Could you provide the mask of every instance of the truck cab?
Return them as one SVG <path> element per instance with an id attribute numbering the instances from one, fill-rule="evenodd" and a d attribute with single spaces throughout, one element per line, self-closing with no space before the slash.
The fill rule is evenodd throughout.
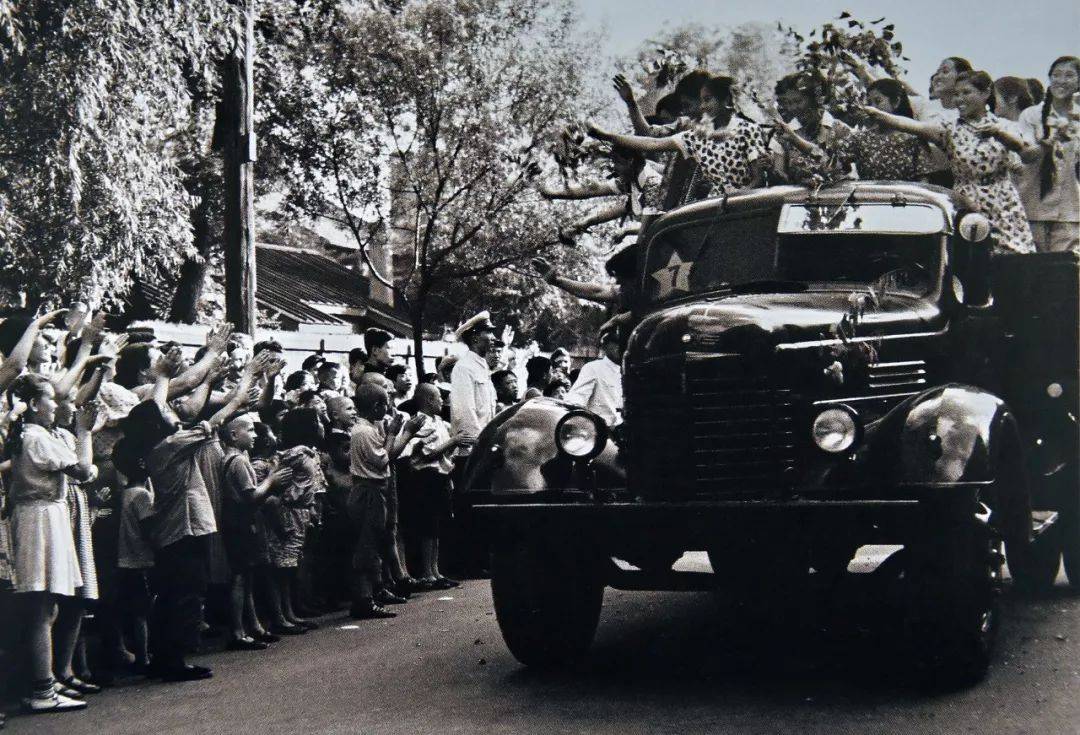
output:
<path id="1" fill-rule="evenodd" d="M 779 588 L 795 599 L 803 585 L 842 576 L 860 545 L 901 545 L 891 562 L 904 591 L 905 623 L 916 672 L 940 682 L 975 681 L 986 672 L 997 630 L 1004 550 L 1016 584 L 1035 591 L 1053 584 L 1063 552 L 1071 581 L 1080 573 L 1080 482 L 1078 478 L 1078 261 L 1074 254 L 994 255 L 985 217 L 964 210 L 947 189 L 909 183 L 853 182 L 822 190 L 778 187 L 682 207 L 652 222 L 638 242 L 632 291 L 633 323 L 623 358 L 624 424 L 611 428 L 587 412 L 544 398 L 509 408 L 484 431 L 469 468 L 467 493 L 491 534 L 494 607 L 509 648 L 526 664 L 552 665 L 584 654 L 595 631 L 604 589 L 720 589 L 732 596 L 762 595 Z M 671 571 L 679 555 L 707 550 L 713 574 Z"/>

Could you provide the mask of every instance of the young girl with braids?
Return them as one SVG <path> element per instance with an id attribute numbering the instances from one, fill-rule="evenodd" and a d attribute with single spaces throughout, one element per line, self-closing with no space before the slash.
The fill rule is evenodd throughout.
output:
<path id="1" fill-rule="evenodd" d="M 1054 60 L 1049 73 L 1049 85 L 1042 103 L 1026 108 L 1020 115 L 1019 122 L 1025 133 L 1039 143 L 1039 157 L 1035 163 L 1026 167 L 1020 176 L 1018 186 L 1037 248 L 1041 252 L 1080 251 L 1080 126 L 1080 107 L 1076 98 L 1080 90 L 1080 57 L 1064 56 Z"/>
<path id="2" fill-rule="evenodd" d="M 961 73 L 956 81 L 954 98 L 959 112 L 958 120 L 952 122 L 930 123 L 892 114 L 870 106 L 861 107 L 863 113 L 886 127 L 916 135 L 942 148 L 947 156 L 954 179 L 954 192 L 970 206 L 983 214 L 990 222 L 996 252 L 1029 253 L 1035 251 L 1032 236 L 1018 193 L 1009 175 L 1015 163 L 1012 154 L 1019 154 L 1021 161 L 1030 162 L 1038 155 L 1038 148 L 1026 138 L 1016 124 L 997 117 L 987 109 L 993 90 L 993 81 L 986 72 Z"/>
<path id="3" fill-rule="evenodd" d="M 83 583 L 73 537 L 67 499 L 69 478 L 82 482 L 93 480 L 97 473 L 92 461 L 92 430 L 96 420 L 96 407 L 93 403 L 80 410 L 75 421 L 76 435 L 54 426 L 58 406 L 51 381 L 41 375 L 25 374 L 13 382 L 8 398 L 27 407 L 11 427 L 6 448 L 12 462 L 8 494 L 16 580 L 15 589 L 22 605 L 30 656 L 31 694 L 25 705 L 33 712 L 72 710 L 85 707 L 81 690 L 84 683 L 74 678 L 58 681 L 53 671 L 69 672 L 84 608 L 75 595 Z"/>

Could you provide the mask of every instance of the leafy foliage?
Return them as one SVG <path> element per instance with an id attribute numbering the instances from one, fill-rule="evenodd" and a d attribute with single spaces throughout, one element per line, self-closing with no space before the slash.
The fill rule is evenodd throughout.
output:
<path id="1" fill-rule="evenodd" d="M 778 30 L 784 30 L 790 40 L 802 48 L 797 64 L 799 69 L 817 74 L 824 80 L 825 102 L 836 114 L 843 116 L 850 112 L 854 104 L 862 102 L 862 85 L 852 69 L 850 60 L 868 67 L 879 67 L 890 77 L 899 78 L 905 74 L 900 62 L 909 60 L 903 53 L 903 44 L 895 37 L 895 26 L 884 17 L 869 21 L 863 21 L 844 10 L 837 19 L 811 30 L 806 38 L 790 27 L 778 26 Z"/>
<path id="2" fill-rule="evenodd" d="M 191 118 L 191 91 L 213 83 L 205 71 L 231 46 L 234 37 L 231 6 L 212 0 L 172 1 L 158 3 L 28 0 L 4 7 L 5 55 L 0 81 L 0 196 L 5 214 L 0 219 L 0 285 L 12 299 L 23 292 L 30 303 L 78 297 L 115 304 L 122 299 L 135 276 L 173 265 L 191 248 L 190 197 L 183 185 L 182 163 L 210 141 L 191 134 L 201 123 Z"/>
<path id="3" fill-rule="evenodd" d="M 582 58 L 588 57 L 570 4 L 556 0 L 525 4 L 507 0 L 415 0 L 396 6 L 376 5 L 339 11 L 314 42 L 296 46 L 290 63 L 277 71 L 289 80 L 272 101 L 263 96 L 264 141 L 274 149 L 270 157 L 285 183 L 285 202 L 296 214 L 333 216 L 353 234 L 375 276 L 388 283 L 409 312 L 415 326 L 457 321 L 463 285 L 521 263 L 552 244 L 553 218 L 550 208 L 532 189 L 548 142 L 573 111 L 582 86 Z M 403 266 L 394 278 L 372 254 L 385 246 L 394 247 Z"/>

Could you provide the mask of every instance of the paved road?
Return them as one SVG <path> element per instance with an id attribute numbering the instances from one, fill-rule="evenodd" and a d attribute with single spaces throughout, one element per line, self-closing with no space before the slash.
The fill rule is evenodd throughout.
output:
<path id="1" fill-rule="evenodd" d="M 1069 594 L 1061 578 L 1055 595 L 1037 602 L 1005 598 L 1006 623 L 992 675 L 977 688 L 936 697 L 909 688 L 895 672 L 895 634 L 875 621 L 889 617 L 880 600 L 855 585 L 828 604 L 811 611 L 815 624 L 797 630 L 786 620 L 734 625 L 730 607 L 713 595 L 684 593 L 627 593 L 608 590 L 596 644 L 587 661 L 575 671 L 540 675 L 521 668 L 504 648 L 491 609 L 489 584 L 473 580 L 457 591 L 414 598 L 396 620 L 354 624 L 345 618 L 327 618 L 322 629 L 255 654 L 213 653 L 198 659 L 215 668 L 214 680 L 170 685 L 130 681 L 95 697 L 85 713 L 10 718 L 8 733 L 122 734 L 211 733 L 510 733 L 829 733 L 1077 733 L 1080 719 L 1080 598 Z M 705 565 L 700 558 L 683 563 Z"/>

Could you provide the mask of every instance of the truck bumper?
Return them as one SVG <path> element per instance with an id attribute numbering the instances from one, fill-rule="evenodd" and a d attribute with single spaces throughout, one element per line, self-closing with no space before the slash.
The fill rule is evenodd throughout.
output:
<path id="1" fill-rule="evenodd" d="M 706 548 L 710 542 L 726 534 L 766 533 L 795 529 L 802 535 L 859 527 L 874 530 L 873 537 L 865 542 L 896 540 L 916 531 L 924 521 L 925 509 L 918 500 L 816 500 L 684 502 L 680 503 L 630 502 L 597 503 L 571 502 L 528 503 L 519 501 L 508 503 L 483 502 L 472 506 L 478 521 L 493 535 L 509 538 L 526 532 L 563 535 L 579 535 L 597 541 L 609 540 L 616 545 L 631 539 L 677 540 L 688 545 L 683 548 Z"/>

